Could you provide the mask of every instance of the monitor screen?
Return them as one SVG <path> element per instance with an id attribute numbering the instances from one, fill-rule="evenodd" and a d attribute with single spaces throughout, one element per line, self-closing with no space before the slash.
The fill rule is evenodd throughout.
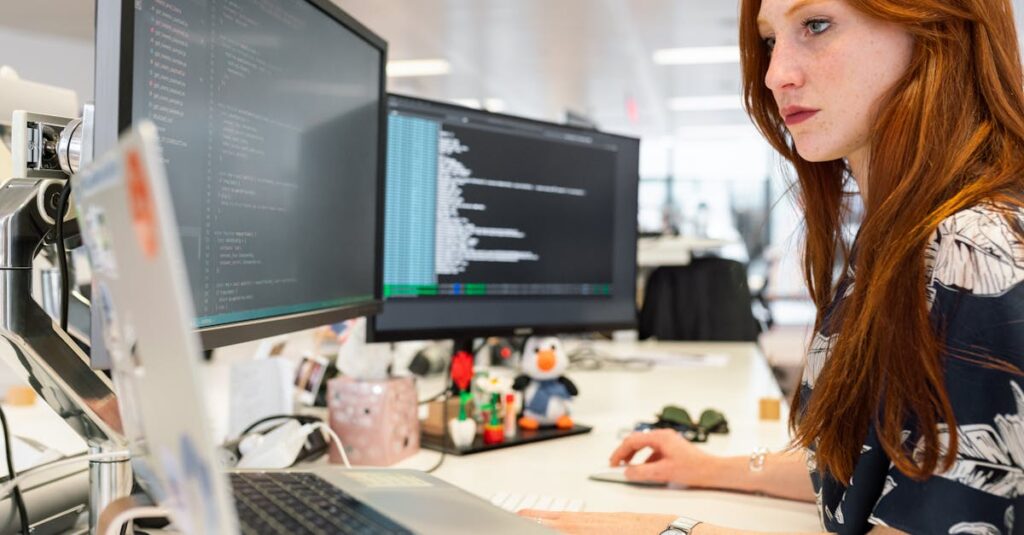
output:
<path id="1" fill-rule="evenodd" d="M 385 43 L 326 0 L 100 0 L 120 16 L 116 88 L 100 88 L 114 65 L 99 58 L 102 29 L 98 29 L 96 153 L 112 143 L 118 131 L 140 118 L 152 119 L 159 131 L 197 315 L 197 325 L 207 348 L 254 339 L 372 312 L 379 297 L 378 255 L 383 141 Z M 97 23 L 106 21 L 98 10 Z"/>
<path id="2" fill-rule="evenodd" d="M 635 277 L 638 140 L 594 131 L 506 116 L 392 94 L 389 98 L 384 237 L 384 309 L 372 322 L 371 337 L 376 340 L 462 336 L 526 332 L 562 332 L 632 326 L 635 319 Z"/>

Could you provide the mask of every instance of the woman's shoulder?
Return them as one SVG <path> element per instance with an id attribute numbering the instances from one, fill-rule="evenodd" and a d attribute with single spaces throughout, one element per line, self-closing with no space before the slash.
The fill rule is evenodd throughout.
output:
<path id="1" fill-rule="evenodd" d="M 1000 295 L 1024 280 L 1024 207 L 990 202 L 984 202 L 950 215 L 939 224 L 925 254 L 933 285 L 937 283 L 945 287 L 969 292 L 976 295 L 993 296 Z"/>

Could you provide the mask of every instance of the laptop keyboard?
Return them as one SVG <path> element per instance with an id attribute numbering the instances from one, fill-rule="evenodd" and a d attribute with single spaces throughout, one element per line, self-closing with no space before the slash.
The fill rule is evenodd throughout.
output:
<path id="1" fill-rule="evenodd" d="M 373 534 L 411 534 L 409 530 L 394 522 L 320 477 L 310 473 L 272 472 L 243 472 L 229 474 L 243 534 Z"/>

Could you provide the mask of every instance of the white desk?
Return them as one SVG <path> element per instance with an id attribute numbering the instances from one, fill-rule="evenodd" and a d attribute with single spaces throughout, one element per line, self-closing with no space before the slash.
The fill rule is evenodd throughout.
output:
<path id="1" fill-rule="evenodd" d="M 620 441 L 621 433 L 640 420 L 653 421 L 655 414 L 666 404 L 683 405 L 695 419 L 707 407 L 721 410 L 729 421 L 730 435 L 712 435 L 704 448 L 722 455 L 747 455 L 758 445 L 775 449 L 783 447 L 789 438 L 784 419 L 776 422 L 758 421 L 758 397 L 780 395 L 766 362 L 752 343 L 643 343 L 627 344 L 597 343 L 594 348 L 623 358 L 653 352 L 705 353 L 726 354 L 729 361 L 723 366 L 665 367 L 644 371 L 574 371 L 569 375 L 582 391 L 573 408 L 577 421 L 595 427 L 589 434 L 461 457 L 449 455 L 436 475 L 487 499 L 500 491 L 583 499 L 588 511 L 630 511 L 688 515 L 721 525 L 745 529 L 817 531 L 820 527 L 814 505 L 762 497 L 710 491 L 653 489 L 590 481 L 586 476 L 607 466 L 607 458 Z M 85 445 L 47 406 L 39 405 L 26 409 L 11 409 L 9 413 L 13 432 L 40 440 L 68 454 L 81 452 Z M 208 381 L 219 388 L 208 397 L 215 426 L 222 425 L 226 407 L 226 370 L 232 358 L 218 359 L 208 369 Z M 397 465 L 404 468 L 426 469 L 435 463 L 440 453 L 425 450 Z M 440 390 L 441 378 L 421 383 L 424 395 Z"/>
<path id="2" fill-rule="evenodd" d="M 578 371 L 569 374 L 581 391 L 574 405 L 575 420 L 595 428 L 588 434 L 460 457 L 449 455 L 435 475 L 488 499 L 499 491 L 584 499 L 587 511 L 628 511 L 686 515 L 729 527 L 769 530 L 819 531 L 820 527 L 815 505 L 763 497 L 711 491 L 654 489 L 591 481 L 586 476 L 607 466 L 608 457 L 620 441 L 620 431 L 628 429 L 639 420 L 651 421 L 665 404 L 683 405 L 695 419 L 706 408 L 717 408 L 726 415 L 731 430 L 728 435 L 712 435 L 704 447 L 709 451 L 725 455 L 747 455 L 758 446 L 780 449 L 789 441 L 785 420 L 761 423 L 758 418 L 758 399 L 765 395 L 780 396 L 767 364 L 752 343 L 640 343 L 629 345 L 602 343 L 596 348 L 625 356 L 646 351 L 694 353 L 703 352 L 730 355 L 725 367 L 670 367 L 638 372 L 612 371 Z M 397 465 L 401 467 L 425 469 L 435 464 L 439 453 L 425 450 Z M 423 384 L 424 393 L 439 390 L 436 386 Z"/>
<path id="3" fill-rule="evenodd" d="M 700 251 L 716 249 L 738 242 L 731 240 L 704 238 L 689 236 L 666 236 L 654 238 L 642 238 L 638 240 L 637 251 L 637 265 L 643 269 L 649 269 L 661 266 L 688 265 L 692 258 L 693 251 Z"/>

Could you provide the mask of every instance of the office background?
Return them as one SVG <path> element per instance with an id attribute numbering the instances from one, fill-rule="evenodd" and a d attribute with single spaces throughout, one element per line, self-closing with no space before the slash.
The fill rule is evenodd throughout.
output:
<path id="1" fill-rule="evenodd" d="M 740 104 L 740 77 L 737 53 L 737 7 L 734 1 L 682 0 L 460 0 L 334 0 L 340 6 L 390 42 L 389 91 L 534 118 L 561 121 L 569 117 L 594 123 L 602 130 L 641 137 L 639 229 L 652 233 L 668 231 L 733 240 L 742 246 L 724 248 L 723 254 L 749 263 L 752 288 L 766 283 L 774 318 L 784 334 L 764 344 L 768 357 L 783 364 L 798 363 L 807 323 L 813 319 L 813 309 L 806 298 L 798 264 L 799 219 L 785 195 L 785 169 L 745 116 Z M 95 17 L 93 0 L 37 0 L 0 3 L 0 50 L 17 51 L 0 57 L 0 63 L 12 66 L 23 79 L 74 89 L 82 102 L 93 99 Z M 1018 28 L 1024 26 L 1024 0 L 1014 0 Z M 785 336 L 786 326 L 793 326 L 792 336 Z"/>

